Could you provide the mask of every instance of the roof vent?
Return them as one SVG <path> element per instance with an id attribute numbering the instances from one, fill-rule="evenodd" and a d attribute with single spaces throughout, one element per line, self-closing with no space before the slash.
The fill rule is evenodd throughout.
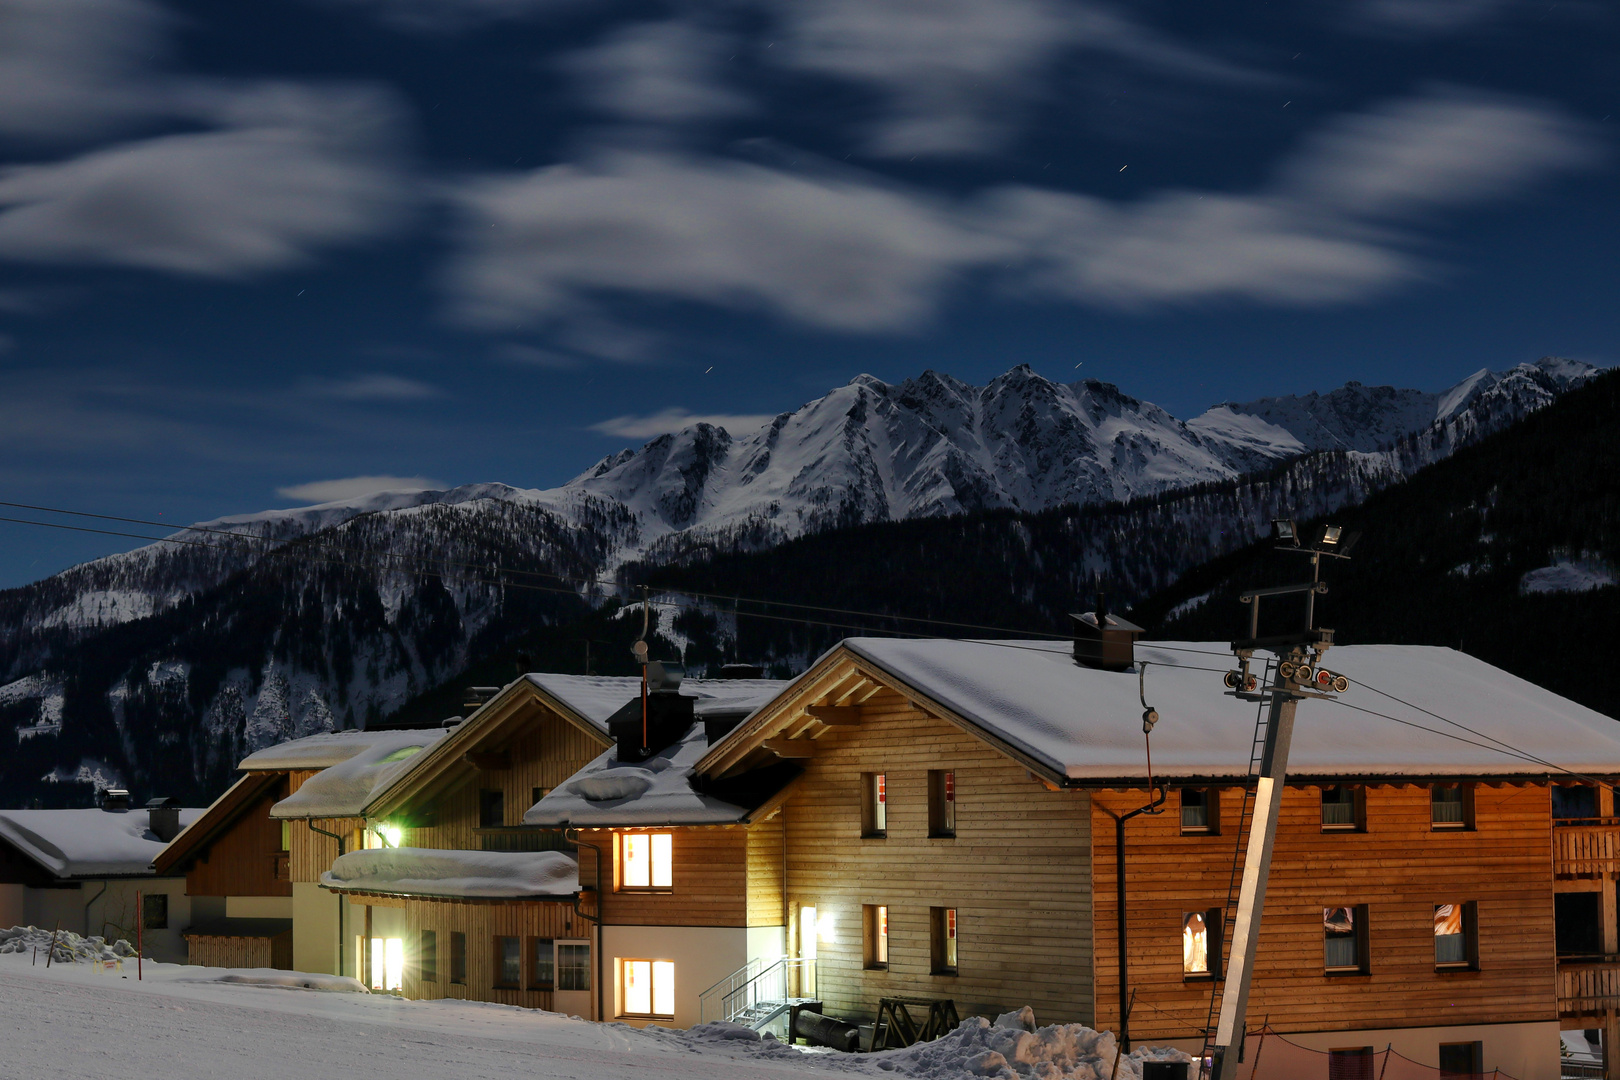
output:
<path id="1" fill-rule="evenodd" d="M 129 808 L 130 796 L 127 790 L 119 788 L 108 788 L 101 791 L 101 807 L 104 811 L 113 812 L 126 812 Z"/>
<path id="2" fill-rule="evenodd" d="M 764 667 L 757 665 L 735 663 L 723 665 L 719 670 L 717 677 L 723 680 L 750 679 L 761 679 L 764 674 Z"/>
<path id="3" fill-rule="evenodd" d="M 179 814 L 180 808 L 178 800 L 168 797 L 150 799 L 146 804 L 149 817 L 148 828 L 161 842 L 168 843 L 180 832 Z"/>
<path id="4" fill-rule="evenodd" d="M 1121 671 L 1129 670 L 1134 664 L 1134 641 L 1145 631 L 1141 627 L 1107 611 L 1105 596 L 1099 594 L 1095 611 L 1070 615 L 1074 640 L 1073 655 L 1076 662 L 1085 666 L 1104 670 Z"/>

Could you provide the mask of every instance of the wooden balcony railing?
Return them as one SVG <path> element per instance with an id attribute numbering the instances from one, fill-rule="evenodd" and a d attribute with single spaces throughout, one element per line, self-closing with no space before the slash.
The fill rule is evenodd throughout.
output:
<path id="1" fill-rule="evenodd" d="M 1562 821 L 1555 820 L 1553 834 L 1554 875 L 1562 879 L 1585 878 L 1620 878 L 1620 817 Z"/>
<path id="2" fill-rule="evenodd" d="M 1620 958 L 1606 958 L 1600 961 L 1561 963 L 1558 968 L 1557 985 L 1558 1012 L 1563 1016 L 1600 1015 L 1609 1009 L 1620 1009 Z"/>

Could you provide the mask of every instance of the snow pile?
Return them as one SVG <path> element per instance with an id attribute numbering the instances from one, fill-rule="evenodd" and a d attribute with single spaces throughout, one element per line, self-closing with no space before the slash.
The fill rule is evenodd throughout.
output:
<path id="1" fill-rule="evenodd" d="M 1583 592 L 1615 585 L 1618 579 L 1615 568 L 1605 560 L 1585 555 L 1578 559 L 1558 559 L 1550 566 L 1530 571 L 1521 578 L 1519 589 L 1521 595 Z"/>
<path id="2" fill-rule="evenodd" d="M 308 780 L 295 792 L 272 807 L 270 817 L 277 819 L 314 819 L 358 817 L 375 797 L 418 764 L 417 755 L 447 733 L 442 729 L 428 729 L 372 733 L 360 751 L 325 769 Z"/>
<path id="3" fill-rule="evenodd" d="M 883 1071 L 928 1080 L 952 1080 L 959 1077 L 987 1077 L 1005 1080 L 1107 1080 L 1112 1077 L 1118 1042 L 1112 1032 L 1099 1032 L 1082 1024 L 1062 1024 L 1035 1028 L 1032 1009 L 1027 1007 L 1000 1017 L 993 1023 L 982 1017 L 970 1017 L 941 1039 L 899 1050 L 881 1052 L 865 1057 Z M 1120 1058 L 1117 1080 L 1140 1080 L 1142 1063 L 1148 1060 L 1195 1061 L 1191 1056 L 1171 1048 L 1141 1047 Z"/>
<path id="4" fill-rule="evenodd" d="M 578 891 L 578 872 L 576 860 L 562 852 L 493 852 L 407 848 L 387 848 L 356 851 L 340 856 L 320 879 L 322 887 L 343 891 L 372 892 L 429 897 L 567 897 Z"/>
<path id="5" fill-rule="evenodd" d="M 233 972 L 213 979 L 188 981 L 250 985 L 324 992 L 370 993 L 359 980 L 351 977 L 283 971 L 272 969 L 246 969 Z"/>
<path id="6" fill-rule="evenodd" d="M 0 954 L 44 952 L 51 950 L 54 937 L 55 945 L 53 963 L 99 962 L 134 957 L 137 950 L 126 940 L 120 939 L 110 945 L 102 936 L 83 937 L 69 931 L 56 932 L 31 926 L 15 926 L 8 929 L 0 929 Z"/>
<path id="7" fill-rule="evenodd" d="M 237 767 L 244 770 L 266 770 L 325 769 L 343 762 L 377 745 L 379 741 L 386 741 L 402 735 L 442 735 L 443 732 L 412 732 L 351 730 L 316 734 L 267 747 L 243 759 Z"/>

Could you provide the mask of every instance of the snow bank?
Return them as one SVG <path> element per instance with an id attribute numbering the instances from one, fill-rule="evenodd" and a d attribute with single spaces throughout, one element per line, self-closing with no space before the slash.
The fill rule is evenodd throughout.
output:
<path id="1" fill-rule="evenodd" d="M 97 962 L 134 957 L 137 950 L 126 940 L 120 939 L 110 944 L 101 936 L 83 937 L 69 931 L 56 932 L 31 926 L 15 926 L 8 929 L 0 929 L 0 954 L 15 953 L 32 954 L 36 949 L 43 953 L 50 950 L 54 936 L 55 945 L 53 963 Z"/>
<path id="2" fill-rule="evenodd" d="M 166 844 L 148 829 L 149 815 L 143 811 L 108 811 L 96 809 L 0 810 L 0 835 L 57 877 L 141 876 L 153 874 L 151 864 Z M 205 812 L 201 809 L 189 808 L 180 810 L 181 827 L 189 825 Z"/>
<path id="3" fill-rule="evenodd" d="M 360 850 L 340 856 L 320 879 L 322 887 L 343 891 L 372 892 L 428 897 L 563 898 L 578 892 L 578 867 L 572 856 L 559 852 L 489 852 L 408 848 Z"/>
<path id="4" fill-rule="evenodd" d="M 359 817 L 372 799 L 413 768 L 421 751 L 447 734 L 443 728 L 371 733 L 359 750 L 343 760 L 326 768 L 306 781 L 298 790 L 272 807 L 270 817 L 277 819 L 313 819 Z"/>
<path id="5" fill-rule="evenodd" d="M 210 979 L 197 979 L 185 981 L 249 985 L 328 992 L 365 993 L 371 992 L 358 980 L 350 977 L 285 971 L 273 969 L 244 969 Z"/>

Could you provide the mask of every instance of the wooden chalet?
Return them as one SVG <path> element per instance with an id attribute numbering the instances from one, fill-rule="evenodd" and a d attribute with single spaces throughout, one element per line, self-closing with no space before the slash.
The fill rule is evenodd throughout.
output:
<path id="1" fill-rule="evenodd" d="M 993 1015 L 1029 1003 L 1042 1023 L 1076 1021 L 1119 1031 L 1130 1000 L 1129 1036 L 1199 1050 L 1221 974 L 1223 913 L 1234 899 L 1255 708 L 1225 692 L 1221 674 L 1231 655 L 1211 643 L 1137 644 L 1123 666 L 1063 643 L 849 639 L 713 745 L 697 724 L 663 750 L 654 770 L 621 766 L 611 754 L 540 800 L 525 820 L 580 829 L 581 881 L 601 873 L 602 930 L 614 1019 L 670 1023 L 759 1016 L 786 998 L 819 999 L 830 1014 L 871 1021 L 881 997 L 953 1000 L 959 1013 Z M 1369 1045 L 1457 1071 L 1501 1069 L 1524 1080 L 1558 1077 L 1560 1028 L 1612 1026 L 1616 1013 L 1614 808 L 1590 782 L 1620 774 L 1620 733 L 1613 721 L 1458 652 L 1424 647 L 1335 647 L 1325 662 L 1351 680 L 1340 700 L 1301 704 L 1249 1014 L 1306 1047 L 1354 1056 Z M 742 930 L 747 956 L 729 977 L 716 977 L 703 926 Z M 1149 771 L 1142 727 L 1144 700 L 1159 712 Z M 1156 812 L 1130 816 L 1154 791 L 1166 795 Z"/>

